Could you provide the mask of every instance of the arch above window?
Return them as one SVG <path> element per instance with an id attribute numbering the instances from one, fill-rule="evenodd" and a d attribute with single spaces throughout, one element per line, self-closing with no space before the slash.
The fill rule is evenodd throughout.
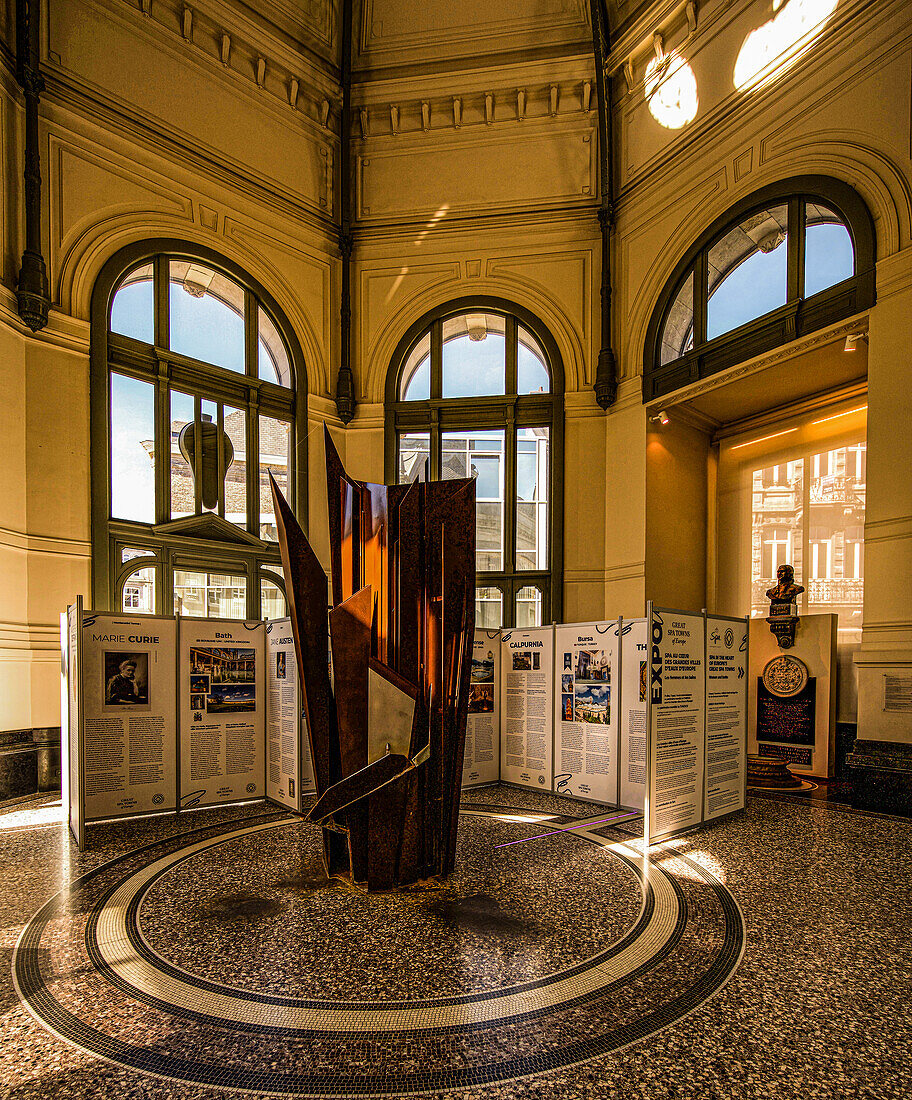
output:
<path id="1" fill-rule="evenodd" d="M 563 377 L 559 353 L 554 339 L 534 316 L 519 307 L 496 298 L 480 297 L 456 300 L 419 319 L 403 338 L 392 359 L 386 387 L 387 481 L 405 482 L 422 475 L 426 464 L 431 478 L 476 477 L 476 623 L 481 627 L 538 625 L 561 616 L 561 485 L 563 422 Z"/>
<path id="2" fill-rule="evenodd" d="M 643 397 L 649 401 L 872 306 L 874 299 L 874 231 L 871 216 L 858 194 L 848 185 L 826 177 L 806 176 L 783 181 L 754 193 L 714 222 L 682 258 L 661 294 L 650 321 L 644 353 Z"/>

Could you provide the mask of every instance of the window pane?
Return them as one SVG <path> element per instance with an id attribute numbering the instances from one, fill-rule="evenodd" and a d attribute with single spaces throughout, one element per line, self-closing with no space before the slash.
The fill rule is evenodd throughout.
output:
<path id="1" fill-rule="evenodd" d="M 125 277 L 114 296 L 111 308 L 110 328 L 112 332 L 131 337 L 150 344 L 154 343 L 154 289 L 152 264 L 150 263 L 136 269 Z"/>
<path id="2" fill-rule="evenodd" d="M 190 465 L 180 452 L 178 441 L 180 430 L 188 423 L 192 423 L 194 419 L 194 401 L 192 397 L 179 391 L 172 390 L 170 394 L 171 418 L 171 459 L 170 468 L 171 490 L 171 519 L 193 514 L 195 510 L 195 497 L 192 473 Z"/>
<path id="3" fill-rule="evenodd" d="M 758 212 L 729 232 L 708 251 L 708 293 L 707 338 L 712 339 L 759 317 L 786 303 L 787 293 L 787 204 Z"/>
<path id="4" fill-rule="evenodd" d="M 290 424 L 270 417 L 259 416 L 259 473 L 258 477 L 260 500 L 260 539 L 277 542 L 277 531 L 272 493 L 268 474 L 272 473 L 280 489 L 287 500 L 289 494 L 288 479 L 291 433 Z"/>
<path id="5" fill-rule="evenodd" d="M 504 394 L 505 385 L 505 353 L 504 318 L 496 315 L 479 313 L 460 316 L 446 321 L 443 326 L 442 396 L 446 398 L 484 396 Z"/>
<path id="6" fill-rule="evenodd" d="M 525 586 L 518 591 L 516 597 L 516 628 L 542 626 L 542 590 L 535 586 Z"/>
<path id="7" fill-rule="evenodd" d="M 835 213 L 823 205 L 809 203 L 806 208 L 804 296 L 808 297 L 854 275 L 854 252 L 850 235 L 846 227 Z"/>
<path id="8" fill-rule="evenodd" d="M 521 326 L 518 331 L 517 366 L 517 392 L 521 394 L 550 393 L 550 380 L 543 351 L 534 336 Z"/>
<path id="9" fill-rule="evenodd" d="M 504 430 L 485 430 L 442 433 L 442 479 L 476 477 L 476 567 L 479 571 L 503 569 L 504 551 L 504 477 L 505 471 Z"/>
<path id="10" fill-rule="evenodd" d="M 516 569 L 546 569 L 548 562 L 548 532 L 549 428 L 527 428 L 517 431 Z"/>
<path id="11" fill-rule="evenodd" d="M 225 482 L 225 519 L 243 528 L 247 525 L 246 447 L 246 414 L 241 410 L 226 405 L 223 409 L 223 422 L 225 432 L 231 442 L 233 453 L 232 463 L 227 467 Z"/>
<path id="12" fill-rule="evenodd" d="M 291 388 L 291 369 L 285 344 L 272 320 L 262 307 L 258 307 L 258 378 Z"/>
<path id="13" fill-rule="evenodd" d="M 121 606 L 122 611 L 138 614 L 153 614 L 155 609 L 155 587 L 156 571 L 155 567 L 146 567 L 135 572 L 128 577 L 124 584 L 122 595 Z"/>
<path id="14" fill-rule="evenodd" d="M 110 377 L 111 459 L 111 515 L 116 518 L 148 523 L 155 523 L 154 462 L 154 385 L 113 373 Z"/>
<path id="15" fill-rule="evenodd" d="M 769 602 L 765 594 L 767 590 L 776 584 L 776 571 L 781 564 L 792 564 L 799 584 L 803 575 L 804 487 L 805 466 L 803 458 L 752 471 L 752 517 L 751 616 L 764 617 L 768 614 Z"/>
<path id="16" fill-rule="evenodd" d="M 401 433 L 398 438 L 397 484 L 403 484 L 413 481 L 417 478 L 423 477 L 425 463 L 429 456 L 430 446 L 430 438 L 429 433 Z"/>
<path id="17" fill-rule="evenodd" d="M 170 348 L 175 352 L 241 373 L 245 372 L 244 291 L 239 285 L 225 276 L 199 263 L 187 261 L 170 261 Z"/>
<path id="18" fill-rule="evenodd" d="M 864 441 L 849 446 L 813 454 L 810 461 L 809 510 L 809 562 L 806 601 L 808 613 L 835 613 L 839 616 L 838 637 L 839 642 L 860 641 L 863 604 L 863 529 L 865 513 Z"/>
<path id="19" fill-rule="evenodd" d="M 400 392 L 401 399 L 410 401 L 427 400 L 430 395 L 430 335 L 428 332 L 413 349 L 408 358 L 402 373 Z"/>
<path id="20" fill-rule="evenodd" d="M 121 563 L 125 563 L 139 557 L 154 556 L 154 551 L 139 548 L 125 547 L 121 551 Z"/>
<path id="21" fill-rule="evenodd" d="M 476 588 L 476 603 L 475 626 L 479 629 L 487 629 L 491 630 L 498 629 L 502 626 L 502 611 L 503 595 L 500 589 L 495 587 Z"/>
<path id="22" fill-rule="evenodd" d="M 236 575 L 176 569 L 174 573 L 174 613 L 190 617 L 246 618 L 246 578 L 242 575 Z"/>
<path id="23" fill-rule="evenodd" d="M 670 310 L 662 333 L 660 359 L 662 366 L 677 359 L 693 347 L 693 332 L 694 328 L 693 301 L 694 272 L 691 271 L 675 298 Z"/>
<path id="24" fill-rule="evenodd" d="M 261 601 L 261 617 L 265 619 L 272 619 L 283 618 L 287 614 L 285 596 L 275 583 L 262 577 L 260 581 Z"/>

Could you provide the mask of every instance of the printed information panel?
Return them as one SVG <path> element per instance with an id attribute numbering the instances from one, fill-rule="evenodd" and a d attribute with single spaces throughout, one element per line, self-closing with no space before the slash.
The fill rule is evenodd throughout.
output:
<path id="1" fill-rule="evenodd" d="M 705 737 L 705 692 L 704 671 L 705 631 L 703 615 L 652 607 L 649 619 L 649 685 L 648 690 L 649 764 L 648 834 L 650 842 L 699 824 L 702 820 Z"/>
<path id="2" fill-rule="evenodd" d="M 265 624 L 183 618 L 180 622 L 179 681 L 180 742 L 180 803 L 181 809 L 265 797 L 265 711 L 263 663 L 265 650 L 264 637 Z"/>
<path id="3" fill-rule="evenodd" d="M 82 648 L 84 808 L 87 821 L 176 809 L 176 732 L 175 668 L 176 620 L 147 615 L 132 617 L 112 613 L 88 612 L 83 615 Z"/>
<path id="4" fill-rule="evenodd" d="M 621 679 L 619 729 L 619 777 L 620 787 L 619 802 L 622 806 L 644 810 L 646 798 L 647 738 L 647 687 L 648 671 L 647 621 L 643 619 L 625 620 L 621 623 Z"/>
<path id="5" fill-rule="evenodd" d="M 553 629 L 548 627 L 505 631 L 502 636 L 501 665 L 503 688 L 503 704 L 501 754 L 501 781 L 547 790 L 552 789 L 552 755 Z"/>
<path id="6" fill-rule="evenodd" d="M 301 811 L 303 796 L 314 793 L 315 789 L 309 741 L 306 729 L 290 618 L 266 622 L 266 797 L 295 811 Z"/>
<path id="7" fill-rule="evenodd" d="M 746 784 L 747 664 L 747 624 L 743 621 L 709 615 L 706 620 L 706 753 L 703 819 L 711 820 L 744 807 Z"/>
<path id="8" fill-rule="evenodd" d="M 67 749 L 68 761 L 61 763 L 68 768 L 69 776 L 68 794 L 69 798 L 68 819 L 71 832 L 79 848 L 83 848 L 85 833 L 82 754 L 82 672 L 80 655 L 82 632 L 82 597 L 67 608 Z"/>
<path id="9" fill-rule="evenodd" d="M 611 803 L 618 802 L 618 622 L 604 622 L 554 627 L 555 666 L 554 679 L 554 788 L 556 793 Z"/>
<path id="10" fill-rule="evenodd" d="M 475 630 L 462 783 L 465 788 L 499 780 L 500 746 L 501 639 L 499 631 Z"/>

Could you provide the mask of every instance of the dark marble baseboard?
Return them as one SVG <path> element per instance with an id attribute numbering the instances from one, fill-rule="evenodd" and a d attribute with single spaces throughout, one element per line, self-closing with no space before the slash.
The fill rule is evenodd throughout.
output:
<path id="1" fill-rule="evenodd" d="M 874 741 L 859 739 L 846 759 L 847 772 L 852 781 L 852 804 L 854 808 L 912 816 L 912 743 Z"/>
<path id="2" fill-rule="evenodd" d="M 59 791 L 61 786 L 61 735 L 59 726 L 0 732 L 0 803 L 36 794 Z"/>

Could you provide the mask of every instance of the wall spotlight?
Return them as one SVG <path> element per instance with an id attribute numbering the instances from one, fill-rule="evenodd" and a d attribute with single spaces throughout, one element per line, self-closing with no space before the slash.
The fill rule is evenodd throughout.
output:
<path id="1" fill-rule="evenodd" d="M 845 341 L 844 350 L 847 352 L 854 352 L 857 348 L 858 341 L 867 341 L 867 333 L 862 332 L 860 333 L 852 334 L 848 335 Z"/>
<path id="2" fill-rule="evenodd" d="M 660 410 L 657 414 L 650 417 L 650 421 L 654 423 L 658 423 L 663 426 L 667 426 L 669 422 L 669 418 L 665 410 Z"/>

